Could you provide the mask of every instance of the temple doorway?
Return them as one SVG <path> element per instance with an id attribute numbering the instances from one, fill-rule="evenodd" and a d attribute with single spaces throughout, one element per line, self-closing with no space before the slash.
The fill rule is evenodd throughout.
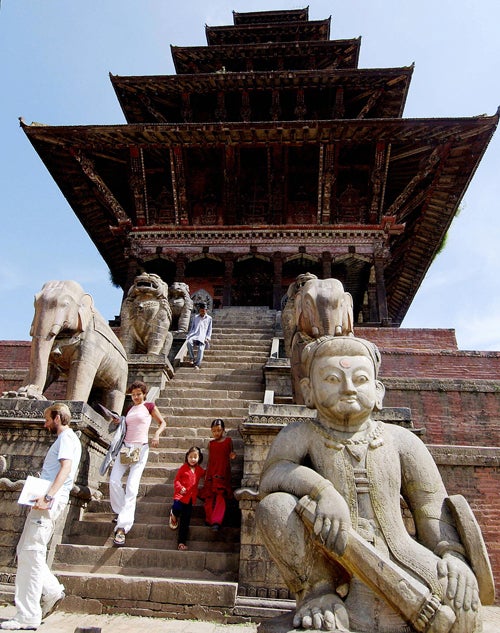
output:
<path id="1" fill-rule="evenodd" d="M 236 306 L 264 306 L 273 307 L 273 267 L 271 262 L 260 258 L 252 256 L 235 263 L 233 274 L 233 282 L 231 292 L 231 305 Z"/>

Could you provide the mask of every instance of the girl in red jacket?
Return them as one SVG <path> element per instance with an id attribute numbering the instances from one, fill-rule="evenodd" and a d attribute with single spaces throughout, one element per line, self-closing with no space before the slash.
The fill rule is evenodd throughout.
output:
<path id="1" fill-rule="evenodd" d="M 187 550 L 188 548 L 186 544 L 193 505 L 197 500 L 199 480 L 204 476 L 205 471 L 200 465 L 203 460 L 203 456 L 199 447 L 193 446 L 187 452 L 185 456 L 185 462 L 178 470 L 174 480 L 174 501 L 170 512 L 169 523 L 170 528 L 175 530 L 179 527 L 178 538 L 178 550 Z"/>

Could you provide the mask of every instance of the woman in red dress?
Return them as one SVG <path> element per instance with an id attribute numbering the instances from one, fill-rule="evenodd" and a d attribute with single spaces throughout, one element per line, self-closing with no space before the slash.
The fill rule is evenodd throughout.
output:
<path id="1" fill-rule="evenodd" d="M 232 439 L 225 436 L 225 425 L 222 419 L 214 419 L 211 425 L 211 430 L 213 438 L 209 443 L 208 450 L 208 463 L 205 478 L 205 483 L 200 495 L 204 500 L 206 523 L 211 526 L 213 530 L 219 530 L 224 518 L 226 507 L 226 499 L 232 497 L 230 461 L 236 457 L 233 448 Z"/>

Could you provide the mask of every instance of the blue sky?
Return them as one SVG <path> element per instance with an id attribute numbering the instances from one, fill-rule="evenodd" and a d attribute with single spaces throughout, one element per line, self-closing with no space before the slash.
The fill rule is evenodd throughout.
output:
<path id="1" fill-rule="evenodd" d="M 52 125 L 119 124 L 125 122 L 109 79 L 109 72 L 121 75 L 174 74 L 169 45 L 205 45 L 204 25 L 232 24 L 232 12 L 309 7 L 310 20 L 332 16 L 331 39 L 362 37 L 359 67 L 395 67 L 415 64 L 404 117 L 463 117 L 495 113 L 500 103 L 500 40 L 498 29 L 500 14 L 499 0 L 418 0 L 352 0 L 340 2 L 310 1 L 298 4 L 281 1 L 189 1 L 180 5 L 164 0 L 103 0 L 88 2 L 61 0 L 2 0 L 0 13 L 0 211 L 2 219 L 0 237 L 0 340 L 29 340 L 29 329 L 33 314 L 33 296 L 49 279 L 76 279 L 94 298 L 96 307 L 109 320 L 120 312 L 121 292 L 109 283 L 109 270 L 19 126 L 18 117 Z M 455 328 L 460 350 L 500 350 L 500 132 L 496 132 L 462 202 L 462 211 L 451 227 L 445 251 L 436 258 L 402 326 Z"/>

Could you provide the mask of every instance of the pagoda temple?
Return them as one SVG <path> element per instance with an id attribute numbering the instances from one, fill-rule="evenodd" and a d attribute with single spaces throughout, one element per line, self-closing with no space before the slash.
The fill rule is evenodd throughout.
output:
<path id="1" fill-rule="evenodd" d="M 138 272 L 158 273 L 168 284 L 178 280 L 188 283 L 192 292 L 203 288 L 214 298 L 214 307 L 258 305 L 278 309 L 288 286 L 301 272 L 313 272 L 320 278 L 337 277 L 353 297 L 355 322 L 367 326 L 399 326 L 444 238 L 472 176 L 498 123 L 498 115 L 464 118 L 404 119 L 402 115 L 414 67 L 358 69 L 360 39 L 330 40 L 331 19 L 311 20 L 306 9 L 233 14 L 233 26 L 206 26 L 207 46 L 170 47 L 177 75 L 126 77 L 111 75 L 111 81 L 127 121 L 122 125 L 56 126 L 22 124 L 23 129 L 109 267 L 113 281 L 127 291 Z"/>

